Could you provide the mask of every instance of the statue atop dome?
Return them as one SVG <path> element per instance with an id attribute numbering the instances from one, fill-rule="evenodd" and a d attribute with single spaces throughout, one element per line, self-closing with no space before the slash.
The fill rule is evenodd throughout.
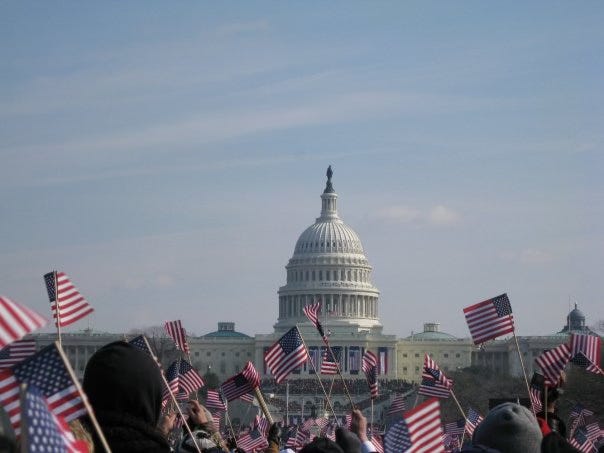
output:
<path id="1" fill-rule="evenodd" d="M 329 165 L 326 173 L 327 179 L 326 187 L 324 191 L 324 193 L 335 193 L 335 192 L 332 185 L 331 179 L 333 175 L 333 171 L 331 165 Z"/>

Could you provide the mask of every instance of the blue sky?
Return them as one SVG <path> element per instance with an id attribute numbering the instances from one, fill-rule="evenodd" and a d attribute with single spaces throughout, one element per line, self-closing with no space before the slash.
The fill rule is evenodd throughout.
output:
<path id="1" fill-rule="evenodd" d="M 519 334 L 545 334 L 561 329 L 570 302 L 578 302 L 591 324 L 604 317 L 601 301 L 604 209 L 603 156 L 604 5 L 594 2 L 292 2 L 62 2 L 56 3 L 4 2 L 0 7 L 0 259 L 0 293 L 49 315 L 42 274 L 55 268 L 66 272 L 96 308 L 93 327 L 118 332 L 182 317 L 189 331 L 199 334 L 214 330 L 217 320 L 232 320 L 247 334 L 270 332 L 277 315 L 277 288 L 285 282 L 285 268 L 299 234 L 318 217 L 327 164 L 332 164 L 341 217 L 360 234 L 380 292 L 384 331 L 402 336 L 421 329 L 423 322 L 441 321 L 442 329 L 459 336 L 468 335 L 461 308 L 505 291 L 510 295 Z"/>

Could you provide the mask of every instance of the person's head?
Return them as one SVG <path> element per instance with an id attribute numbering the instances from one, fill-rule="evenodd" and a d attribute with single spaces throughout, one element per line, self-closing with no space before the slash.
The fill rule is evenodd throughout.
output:
<path id="1" fill-rule="evenodd" d="M 304 446 L 300 452 L 301 453 L 345 453 L 345 451 L 336 443 L 326 438 L 320 438 L 316 438 L 310 443 Z"/>
<path id="2" fill-rule="evenodd" d="M 160 415 L 163 384 L 159 368 L 151 356 L 123 341 L 118 341 L 107 345 L 98 350 L 90 359 L 85 370 L 83 382 L 83 388 L 95 412 L 106 413 L 117 413 L 135 418 L 149 425 L 156 426 Z"/>
<path id="3" fill-rule="evenodd" d="M 517 452 L 532 453 L 539 453 L 541 449 L 542 434 L 538 422 L 530 410 L 518 404 L 507 402 L 499 405 L 492 409 L 474 431 L 472 444 L 485 446 L 498 450 L 502 453 L 513 453 Z"/>

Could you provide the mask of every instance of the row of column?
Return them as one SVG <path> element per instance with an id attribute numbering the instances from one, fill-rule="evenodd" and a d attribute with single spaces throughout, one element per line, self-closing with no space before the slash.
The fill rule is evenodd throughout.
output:
<path id="1" fill-rule="evenodd" d="M 286 318 L 303 316 L 303 308 L 317 300 L 321 300 L 322 305 L 321 310 L 321 316 L 354 317 L 358 317 L 378 319 L 377 301 L 377 297 L 358 295 L 344 295 L 336 294 L 334 295 L 305 295 L 281 296 L 279 302 L 279 318 Z"/>

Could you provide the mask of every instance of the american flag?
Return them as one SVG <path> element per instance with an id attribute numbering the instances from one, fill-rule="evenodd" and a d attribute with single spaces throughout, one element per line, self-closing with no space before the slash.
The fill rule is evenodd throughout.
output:
<path id="1" fill-rule="evenodd" d="M 506 294 L 501 295 L 470 306 L 463 309 L 466 320 L 473 340 L 476 345 L 514 331 L 514 327 L 513 316 L 510 302 Z"/>
<path id="2" fill-rule="evenodd" d="M 11 343 L 21 339 L 27 334 L 47 324 L 47 321 L 42 317 L 33 311 L 26 307 L 16 303 L 6 297 L 0 296 L 0 348 L 3 348 Z"/>
<path id="3" fill-rule="evenodd" d="M 352 414 L 346 414 L 345 416 L 345 420 L 344 425 L 346 428 L 350 430 L 352 422 Z"/>
<path id="4" fill-rule="evenodd" d="M 600 367 L 601 347 L 601 339 L 599 336 L 584 334 L 579 334 L 573 333 L 571 336 L 571 357 L 574 357 L 576 354 L 581 353 L 592 363 Z"/>
<path id="5" fill-rule="evenodd" d="M 323 352 L 323 355 L 320 369 L 320 373 L 327 375 L 334 375 L 338 373 L 338 359 L 334 357 L 333 352 L 330 348 L 326 348 Z"/>
<path id="6" fill-rule="evenodd" d="M 245 395 L 254 392 L 254 388 L 258 387 L 260 383 L 259 380 L 259 376 L 252 363 L 248 362 L 241 373 L 233 376 L 226 381 L 219 387 L 222 394 L 227 401 L 232 401 Z"/>
<path id="7" fill-rule="evenodd" d="M 198 372 L 190 363 L 183 359 L 181 359 L 179 369 L 179 389 L 185 393 L 189 394 L 193 392 L 197 392 L 197 390 L 205 385 L 202 378 Z"/>
<path id="8" fill-rule="evenodd" d="M 296 427 L 289 431 L 289 436 L 287 440 L 285 445 L 287 448 L 298 449 L 305 445 L 309 439 L 309 435 L 305 432 L 299 427 Z"/>
<path id="9" fill-rule="evenodd" d="M 404 398 L 401 394 L 396 394 L 389 409 L 386 415 L 390 415 L 399 413 L 403 412 L 407 410 Z"/>
<path id="10" fill-rule="evenodd" d="M 165 373 L 166 381 L 168 385 L 166 388 L 164 384 L 164 391 L 162 396 L 162 400 L 166 402 L 170 399 L 170 393 L 174 394 L 178 393 L 179 385 L 179 359 L 170 365 Z"/>
<path id="11" fill-rule="evenodd" d="M 55 323 L 62 327 L 67 326 L 79 320 L 93 312 L 95 310 L 91 306 L 72 283 L 67 275 L 62 272 L 53 271 L 44 275 L 44 278 L 49 299 L 51 304 L 51 309 Z"/>
<path id="12" fill-rule="evenodd" d="M 599 422 L 595 420 L 588 423 L 585 425 L 585 428 L 587 436 L 590 441 L 594 442 L 598 441 L 600 437 L 604 435 L 603 431 L 600 427 Z"/>
<path id="13" fill-rule="evenodd" d="M 226 405 L 219 391 L 213 390 L 208 390 L 206 400 L 206 407 L 211 410 L 220 411 L 226 411 Z"/>
<path id="14" fill-rule="evenodd" d="M 594 446 L 592 442 L 588 438 L 586 430 L 584 428 L 580 428 L 575 431 L 573 435 L 569 441 L 570 445 L 572 446 L 581 452 L 586 453 L 590 453 L 594 450 Z"/>
<path id="15" fill-rule="evenodd" d="M 350 349 L 349 352 L 349 369 L 351 373 L 355 373 L 359 371 L 361 367 L 360 364 L 360 350 L 356 349 Z"/>
<path id="16" fill-rule="evenodd" d="M 22 431 L 21 440 L 23 451 L 30 453 L 38 452 L 75 453 L 88 453 L 88 446 L 84 440 L 76 440 L 66 423 L 51 412 L 44 396 L 35 386 L 28 386 L 21 396 L 22 406 Z"/>
<path id="17" fill-rule="evenodd" d="M 374 447 L 376 452 L 379 453 L 384 453 L 384 448 L 382 440 L 380 436 L 376 434 L 372 434 L 370 441 Z"/>
<path id="18" fill-rule="evenodd" d="M 270 423 L 266 417 L 262 416 L 256 415 L 254 421 L 254 425 L 253 423 L 252 429 L 257 429 L 261 432 L 264 437 L 267 437 L 268 432 L 270 427 Z"/>
<path id="19" fill-rule="evenodd" d="M 376 398 L 379 393 L 377 376 L 378 372 L 377 367 L 377 356 L 371 351 L 367 350 L 363 355 L 362 364 L 362 369 L 366 376 L 367 381 L 370 391 L 370 395 L 372 399 Z"/>
<path id="20" fill-rule="evenodd" d="M 595 413 L 585 407 L 580 403 L 576 403 L 571 410 L 569 417 L 572 423 L 571 424 L 572 428 L 571 431 L 575 429 L 576 427 L 586 425 L 586 417 L 590 417 Z"/>
<path id="21" fill-rule="evenodd" d="M 425 356 L 422 378 L 418 393 L 422 395 L 433 396 L 440 398 L 448 398 L 453 384 L 452 380 L 448 379 L 442 372 L 437 365 L 427 353 Z"/>
<path id="22" fill-rule="evenodd" d="M 12 368 L 0 371 L 0 403 L 5 409 L 17 434 L 20 430 L 19 385 L 23 383 L 29 385 L 36 386 L 46 397 L 51 411 L 56 415 L 64 418 L 68 421 L 74 420 L 86 412 L 84 404 L 77 387 L 72 380 L 68 365 L 63 359 L 56 344 L 51 344 Z"/>
<path id="23" fill-rule="evenodd" d="M 23 339 L 10 344 L 4 347 L 0 352 L 0 368 L 4 368 L 11 367 L 28 357 L 34 354 L 36 350 L 36 341 L 32 339 Z"/>
<path id="24" fill-rule="evenodd" d="M 215 413 L 211 413 L 212 417 L 212 423 L 213 427 L 216 432 L 220 432 L 220 424 L 221 418 L 222 416 L 220 412 L 213 412 Z"/>
<path id="25" fill-rule="evenodd" d="M 166 332 L 173 340 L 177 349 L 182 351 L 186 354 L 190 353 L 189 345 L 188 345 L 186 337 L 186 332 L 180 320 L 173 321 L 167 321 L 164 326 Z"/>
<path id="26" fill-rule="evenodd" d="M 571 358 L 571 352 L 569 346 L 566 344 L 562 344 L 554 348 L 543 352 L 540 356 L 535 359 L 535 361 L 540 368 L 545 378 L 545 385 L 557 385 L 561 375 Z"/>
<path id="27" fill-rule="evenodd" d="M 277 384 L 283 382 L 289 373 L 306 362 L 309 357 L 303 342 L 299 331 L 297 327 L 293 327 L 274 344 L 267 352 L 265 357 L 266 363 L 275 378 Z"/>
<path id="28" fill-rule="evenodd" d="M 241 449 L 247 452 L 252 452 L 255 450 L 263 450 L 269 446 L 268 442 L 259 430 L 255 429 L 241 436 L 237 441 L 237 446 Z"/>
<path id="29" fill-rule="evenodd" d="M 242 401 L 249 403 L 253 403 L 254 399 L 254 395 L 250 393 L 247 393 L 239 397 Z"/>
<path id="30" fill-rule="evenodd" d="M 478 425 L 482 422 L 483 418 L 476 410 L 470 407 L 468 411 L 467 416 L 465 427 L 466 432 L 468 433 L 470 437 L 473 435 L 474 431 Z"/>
<path id="31" fill-rule="evenodd" d="M 588 360 L 583 353 L 579 352 L 571 360 L 572 363 L 584 369 L 589 372 L 594 373 L 597 375 L 604 375 L 604 371 L 597 365 Z"/>
<path id="32" fill-rule="evenodd" d="M 315 423 L 319 428 L 322 431 L 320 432 L 324 432 L 326 428 L 327 428 L 329 424 L 329 420 L 327 418 L 323 417 L 319 417 L 315 419 Z"/>
<path id="33" fill-rule="evenodd" d="M 441 425 L 439 400 L 432 398 L 404 414 L 402 419 L 393 424 L 385 435 L 384 444 L 386 453 L 399 453 L 404 451 L 434 453 L 445 452 L 442 437 L 443 433 Z"/>
<path id="34" fill-rule="evenodd" d="M 453 422 L 449 422 L 444 425 L 444 432 L 447 433 L 454 435 L 459 435 L 463 434 L 466 424 L 466 420 L 464 419 L 460 419 L 458 420 Z"/>
<path id="35" fill-rule="evenodd" d="M 321 304 L 320 300 L 308 305 L 303 308 L 303 312 L 313 325 L 315 326 L 324 342 L 327 344 L 327 336 L 324 331 L 323 327 L 319 320 L 319 313 L 321 309 Z"/>

